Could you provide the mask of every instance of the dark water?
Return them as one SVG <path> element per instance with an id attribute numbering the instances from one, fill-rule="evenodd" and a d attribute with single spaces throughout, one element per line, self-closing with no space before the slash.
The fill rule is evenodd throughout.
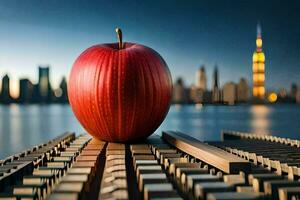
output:
<path id="1" fill-rule="evenodd" d="M 161 132 L 161 130 L 177 130 L 182 131 L 202 140 L 219 140 L 221 130 L 235 130 L 251 132 L 271 134 L 284 137 L 296 138 L 300 138 L 300 105 L 275 105 L 273 106 L 206 106 L 198 108 L 194 106 L 172 106 L 166 119 L 157 132 Z M 14 105 L 6 106 L 0 105 L 0 159 L 28 148 L 35 144 L 44 142 L 68 130 L 79 133 L 83 130 L 75 118 L 69 106 L 65 105 L 56 105 L 44 106 L 32 105 L 28 106 Z"/>

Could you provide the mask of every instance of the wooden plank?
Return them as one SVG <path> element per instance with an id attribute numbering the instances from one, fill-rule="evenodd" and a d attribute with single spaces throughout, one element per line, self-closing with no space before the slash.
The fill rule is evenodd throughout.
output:
<path id="1" fill-rule="evenodd" d="M 61 199 L 68 200 L 78 200 L 78 194 L 74 193 L 53 193 L 47 197 L 47 200 L 63 200 Z"/>
<path id="2" fill-rule="evenodd" d="M 300 187 L 283 187 L 278 189 L 279 200 L 293 199 L 292 198 L 292 196 L 299 196 L 300 194 Z"/>
<path id="3" fill-rule="evenodd" d="M 196 139 L 184 134 L 177 132 L 170 131 L 162 133 L 162 138 L 167 142 L 173 146 L 188 154 L 209 164 L 227 173 L 239 173 L 240 169 L 246 173 L 249 172 L 251 168 L 249 162 L 243 159 L 222 150 L 216 147 L 208 145 Z"/>
<path id="4" fill-rule="evenodd" d="M 259 193 L 254 193 L 246 192 L 242 193 L 234 192 L 218 192 L 214 193 L 211 193 L 207 195 L 207 200 L 257 200 L 262 199 L 262 198 Z"/>
<path id="5" fill-rule="evenodd" d="M 300 182 L 298 181 L 280 180 L 273 180 L 269 181 L 265 181 L 264 184 L 264 190 L 265 194 L 270 195 L 271 195 L 273 199 L 278 199 L 278 189 L 281 188 L 293 187 L 297 186 L 298 187 L 300 186 Z"/>
<path id="6" fill-rule="evenodd" d="M 55 187 L 54 192 L 58 192 L 58 193 L 62 192 L 62 193 L 66 192 L 75 193 L 79 193 L 83 191 L 83 183 L 79 182 L 75 182 L 71 183 L 61 183 Z"/>
<path id="7" fill-rule="evenodd" d="M 206 195 L 209 193 L 220 192 L 230 192 L 234 190 L 234 188 L 232 185 L 222 182 L 205 182 L 203 183 L 199 183 L 195 184 L 194 195 L 196 200 L 197 199 L 206 199 Z"/>
<path id="8" fill-rule="evenodd" d="M 171 195 L 167 192 L 174 191 L 172 184 L 168 183 L 162 183 L 160 184 L 151 184 L 145 185 L 144 190 L 144 200 L 147 200 L 153 198 L 153 196 L 151 196 L 151 193 L 158 193 L 160 194 L 156 196 L 159 197 L 163 195 L 163 193 L 167 193 L 166 197 Z"/>

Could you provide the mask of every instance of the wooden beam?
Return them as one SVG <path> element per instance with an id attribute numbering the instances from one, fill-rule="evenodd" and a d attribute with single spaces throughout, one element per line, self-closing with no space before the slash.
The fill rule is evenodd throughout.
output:
<path id="1" fill-rule="evenodd" d="M 173 146 L 190 155 L 223 171 L 226 173 L 239 173 L 240 170 L 246 173 L 250 171 L 251 167 L 250 163 L 243 159 L 229 153 L 218 148 L 204 143 L 196 139 L 185 134 L 178 132 L 168 131 L 162 133 L 162 138 L 168 143 Z"/>

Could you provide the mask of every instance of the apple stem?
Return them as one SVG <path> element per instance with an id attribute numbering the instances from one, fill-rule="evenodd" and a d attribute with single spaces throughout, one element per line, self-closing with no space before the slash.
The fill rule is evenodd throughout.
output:
<path id="1" fill-rule="evenodd" d="M 120 28 L 116 28 L 117 38 L 118 36 L 119 49 L 123 49 L 122 36 L 122 30 Z"/>

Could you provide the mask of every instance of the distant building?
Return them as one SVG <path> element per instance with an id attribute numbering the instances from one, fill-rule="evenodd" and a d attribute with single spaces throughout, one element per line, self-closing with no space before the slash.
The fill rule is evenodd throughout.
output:
<path id="1" fill-rule="evenodd" d="M 19 96 L 15 98 L 11 94 L 10 92 L 16 92 L 11 90 L 10 79 L 8 75 L 6 75 L 2 78 L 0 86 L 0 104 L 19 103 L 25 104 L 26 103 L 68 103 L 67 82 L 66 78 L 64 76 L 60 83 L 58 88 L 54 91 L 53 90 L 50 83 L 50 66 L 43 67 L 39 66 L 38 69 L 38 83 L 34 84 L 27 78 L 21 79 L 19 81 Z M 186 100 L 186 94 L 185 97 Z"/>
<path id="2" fill-rule="evenodd" d="M 253 54 L 253 59 L 252 57 L 253 63 L 253 69 L 252 67 L 253 73 L 253 96 L 254 100 L 259 102 L 263 102 L 265 98 L 265 55 L 263 51 L 262 50 L 262 45 L 261 28 L 259 24 L 258 23 L 257 30 L 256 46 L 256 50 Z"/>
<path id="3" fill-rule="evenodd" d="M 212 92 L 207 90 L 203 92 L 203 101 L 201 102 L 206 103 L 212 103 Z"/>
<path id="4" fill-rule="evenodd" d="M 67 85 L 67 82 L 65 77 L 63 77 L 58 89 L 56 89 L 54 93 L 56 98 L 58 99 L 56 100 L 60 103 L 68 103 Z"/>
<path id="5" fill-rule="evenodd" d="M 249 97 L 249 87 L 246 80 L 243 78 L 242 77 L 237 85 L 237 102 L 247 102 Z"/>
<path id="6" fill-rule="evenodd" d="M 292 97 L 285 88 L 281 88 L 278 94 L 278 100 L 276 101 L 283 103 L 294 103 L 296 102 L 297 94 L 294 95 L 296 96 Z M 293 91 L 296 93 L 297 93 L 298 92 Z"/>
<path id="7" fill-rule="evenodd" d="M 288 93 L 287 94 L 287 90 L 285 88 L 281 88 L 279 92 L 279 97 L 282 98 L 286 98 Z"/>
<path id="8" fill-rule="evenodd" d="M 294 101 L 296 99 L 297 91 L 298 93 L 298 88 L 296 84 L 294 82 L 291 86 L 291 92 L 290 90 L 291 96 L 291 97 Z"/>
<path id="9" fill-rule="evenodd" d="M 215 103 L 219 103 L 221 100 L 221 96 L 219 86 L 219 78 L 218 69 L 216 65 L 214 71 L 213 75 L 213 79 L 212 92 L 212 102 Z"/>
<path id="10" fill-rule="evenodd" d="M 221 92 L 219 88 L 214 87 L 212 91 L 212 102 L 215 103 L 220 103 L 221 101 Z"/>
<path id="11" fill-rule="evenodd" d="M 19 91 L 19 95 L 18 102 L 21 103 L 30 103 L 32 101 L 33 93 L 33 85 L 29 79 L 20 79 L 19 86 L 20 87 Z"/>
<path id="12" fill-rule="evenodd" d="M 212 92 L 207 90 L 206 91 L 202 91 L 204 90 L 198 88 L 193 85 L 190 88 L 189 92 L 190 102 L 193 103 L 212 103 Z"/>
<path id="13" fill-rule="evenodd" d="M 12 99 L 13 100 L 10 94 L 10 79 L 8 75 L 6 74 L 2 79 L 2 86 L 0 96 L 0 102 L 6 104 L 12 103 Z"/>
<path id="14" fill-rule="evenodd" d="M 298 90 L 296 96 L 296 103 L 300 103 L 300 90 Z"/>
<path id="15" fill-rule="evenodd" d="M 223 92 L 223 102 L 226 104 L 233 105 L 236 101 L 236 85 L 232 82 L 228 82 L 224 84 L 222 94 Z"/>
<path id="16" fill-rule="evenodd" d="M 202 90 L 205 91 L 207 90 L 207 82 L 205 70 L 204 66 L 201 67 L 201 68 L 197 70 L 196 77 L 196 86 L 197 88 Z"/>
<path id="17" fill-rule="evenodd" d="M 178 78 L 176 82 L 173 86 L 173 103 L 187 103 L 188 100 L 186 91 L 182 78 Z"/>
<path id="18" fill-rule="evenodd" d="M 39 88 L 39 84 L 33 84 L 32 98 L 31 103 L 40 103 L 40 97 Z"/>
<path id="19" fill-rule="evenodd" d="M 192 103 L 200 103 L 202 99 L 201 98 L 199 93 L 199 89 L 194 85 L 192 84 L 189 91 L 189 97 Z"/>
<path id="20" fill-rule="evenodd" d="M 39 99 L 41 103 L 50 103 L 52 99 L 52 89 L 50 83 L 49 71 L 49 67 L 48 66 L 46 67 L 39 67 L 39 80 L 38 84 L 39 90 Z"/>

